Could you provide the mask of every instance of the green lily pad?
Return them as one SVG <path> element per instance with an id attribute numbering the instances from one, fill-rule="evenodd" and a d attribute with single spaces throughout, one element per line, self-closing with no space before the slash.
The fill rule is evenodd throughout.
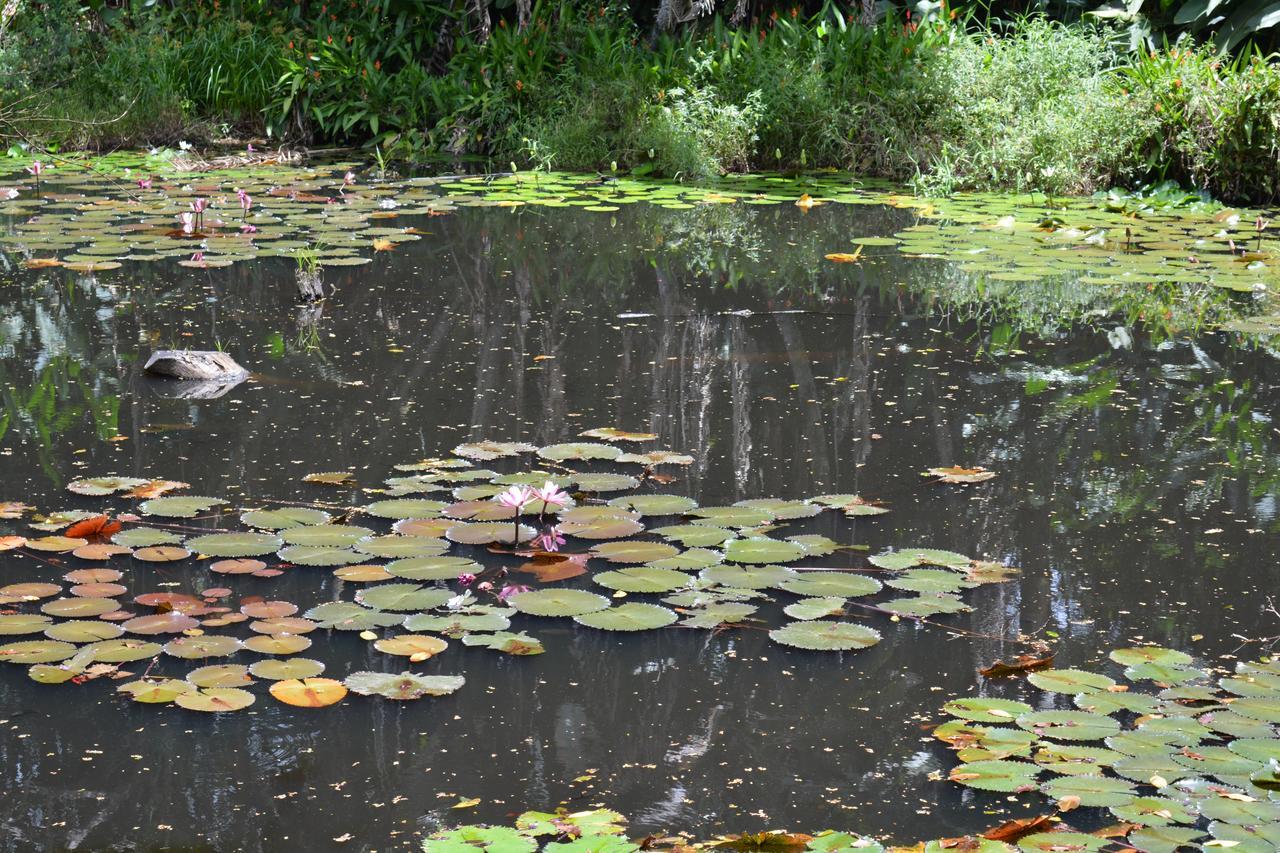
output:
<path id="1" fill-rule="evenodd" d="M 605 609 L 574 616 L 574 621 L 584 626 L 611 631 L 632 631 L 649 630 L 664 627 L 675 622 L 678 617 L 673 611 L 657 605 L 630 602 Z"/>
<path id="2" fill-rule="evenodd" d="M 241 641 L 233 637 L 213 635 L 180 636 L 165 644 L 163 649 L 166 654 L 183 659 L 197 659 L 213 657 L 224 657 L 233 654 L 241 648 Z"/>
<path id="3" fill-rule="evenodd" d="M 613 563 L 647 563 L 674 557 L 680 553 L 679 549 L 665 543 L 641 541 L 625 541 L 621 542 L 607 542 L 594 545 L 591 550 L 592 556 Z"/>
<path id="4" fill-rule="evenodd" d="M 201 667 L 188 673 L 187 680 L 198 687 L 212 687 L 217 688 L 241 686 L 252 683 L 253 679 L 249 675 L 249 666 L 234 664 L 222 664 Z"/>
<path id="5" fill-rule="evenodd" d="M 808 650 L 839 651 L 866 648 L 879 642 L 882 636 L 876 631 L 867 627 L 846 622 L 832 621 L 803 621 L 790 623 L 769 632 L 770 638 L 778 643 Z"/>
<path id="6" fill-rule="evenodd" d="M 778 586 L 784 582 L 798 579 L 803 576 L 782 566 L 738 566 L 717 565 L 704 569 L 698 576 L 706 582 L 734 588 L 751 589 L 761 589 Z"/>
<path id="7" fill-rule="evenodd" d="M 429 675 L 420 675 L 409 672 L 394 674 L 363 671 L 349 674 L 343 682 L 350 691 L 363 695 L 377 695 L 396 700 L 412 700 L 427 696 L 443 696 L 455 692 L 465 684 L 465 678 L 461 676 Z"/>
<path id="8" fill-rule="evenodd" d="M 1191 656 L 1179 651 L 1156 646 L 1119 649 L 1114 650 L 1109 653 L 1110 659 L 1124 666 L 1133 666 L 1145 663 L 1152 663 L 1175 666 L 1185 666 L 1194 662 Z"/>
<path id="9" fill-rule="evenodd" d="M 19 635 L 39 633 L 47 628 L 53 621 L 50 616 L 39 614 L 0 614 L 0 636 L 9 635 Z"/>
<path id="10" fill-rule="evenodd" d="M 366 630 L 379 627 L 388 627 L 400 623 L 404 617 L 398 614 L 381 612 L 363 607 L 354 603 L 337 601 L 325 603 L 312 608 L 304 613 L 304 617 L 318 623 L 318 627 L 342 630 Z"/>
<path id="11" fill-rule="evenodd" d="M 806 572 L 798 577 L 780 581 L 774 584 L 775 588 L 806 597 L 834 597 L 851 598 L 872 595 L 880 591 L 882 587 L 879 581 L 864 575 L 838 572 Z"/>
<path id="12" fill-rule="evenodd" d="M 1079 711 L 1045 711 L 1021 715 L 1015 722 L 1019 727 L 1045 737 L 1057 740 L 1099 740 L 1119 732 L 1121 727 L 1114 719 L 1102 715 Z"/>
<path id="13" fill-rule="evenodd" d="M 1019 701 L 996 698 L 965 697 L 948 702 L 942 707 L 945 712 L 964 720 L 991 723 L 1006 723 L 1033 712 L 1032 707 Z"/>
<path id="14" fill-rule="evenodd" d="M 455 829 L 435 833 L 422 843 L 423 853 L 500 853 L 532 853 L 538 849 L 538 844 L 530 838 L 508 827 L 464 826 Z"/>
<path id="15" fill-rule="evenodd" d="M 601 596 L 582 590 L 559 588 L 538 590 L 514 594 L 508 598 L 508 603 L 520 612 L 539 616 L 576 616 L 609 608 L 609 600 Z"/>
<path id="16" fill-rule="evenodd" d="M 412 631 L 431 631 L 455 637 L 471 633 L 504 631 L 510 627 L 510 619 L 504 615 L 496 613 L 458 613 L 444 615 L 416 614 L 406 617 L 402 623 L 405 628 Z"/>
<path id="17" fill-rule="evenodd" d="M 819 619 L 829 616 L 842 614 L 845 603 L 845 598 L 837 597 L 823 597 L 819 598 L 806 598 L 784 607 L 784 613 L 791 618 L 803 621 Z"/>
<path id="18" fill-rule="evenodd" d="M 18 664 L 33 664 L 50 663 L 65 660 L 76 653 L 77 647 L 70 643 L 53 640 L 33 640 L 8 643 L 0 646 L 0 661 Z"/>
<path id="19" fill-rule="evenodd" d="M 85 496 L 103 496 L 118 492 L 136 488 L 149 482 L 143 479 L 123 477 L 97 477 L 95 478 L 82 478 L 69 482 L 66 487 L 68 491 Z"/>
<path id="20" fill-rule="evenodd" d="M 372 535 L 375 532 L 368 528 L 352 525 L 332 524 L 285 528 L 280 533 L 281 538 L 290 545 L 336 548 L 349 548 L 365 537 Z"/>
<path id="21" fill-rule="evenodd" d="M 197 553 L 213 557 L 252 557 L 264 555 L 276 551 L 282 547 L 284 541 L 276 536 L 264 533 L 242 532 L 213 534 L 191 538 L 185 543 L 185 547 Z"/>
<path id="22" fill-rule="evenodd" d="M 689 498 L 675 495 L 657 494 L 637 495 L 616 498 L 609 501 L 609 506 L 630 509 L 644 516 L 662 516 L 682 514 L 697 507 L 697 502 Z"/>
<path id="23" fill-rule="evenodd" d="M 314 545 L 289 545 L 277 552 L 279 559 L 288 563 L 307 566 L 337 566 L 358 564 L 368 557 L 346 548 L 330 547 Z"/>
<path id="24" fill-rule="evenodd" d="M 75 620 L 52 625 L 43 632 L 50 639 L 76 643 L 82 643 L 113 639 L 124 633 L 124 629 L 114 623 L 95 620 Z"/>
<path id="25" fill-rule="evenodd" d="M 1142 828 L 1132 832 L 1126 837 L 1126 842 L 1144 853 L 1180 853 L 1184 850 L 1198 847 L 1196 841 L 1205 837 L 1201 830 L 1185 827 L 1155 825 Z"/>
<path id="26" fill-rule="evenodd" d="M 536 454 L 542 458 L 557 462 L 562 462 L 570 460 L 615 460 L 622 454 L 622 450 L 615 446 L 605 444 L 588 442 L 579 442 L 550 445 L 539 449 Z"/>
<path id="27" fill-rule="evenodd" d="M 730 540 L 725 547 L 725 560 L 736 563 L 773 564 L 792 562 L 807 556 L 806 549 L 799 543 L 763 538 L 750 538 Z"/>
<path id="28" fill-rule="evenodd" d="M 482 634 L 476 633 L 466 634 L 462 639 L 463 644 L 469 646 L 480 646 L 508 654 L 519 656 L 535 655 L 544 653 L 545 649 L 540 640 L 525 633 L 512 633 L 506 631 L 489 634 Z"/>
<path id="29" fill-rule="evenodd" d="M 478 563 L 468 558 L 451 556 L 435 556 L 431 557 L 420 557 L 396 560 L 385 565 L 385 569 L 391 575 L 411 580 L 453 580 L 462 574 L 476 574 L 484 568 Z"/>
<path id="30" fill-rule="evenodd" d="M 395 611 L 423 611 L 442 605 L 455 596 L 450 589 L 429 588 L 413 584 L 392 583 L 363 588 L 357 592 L 355 598 L 357 603 L 376 610 Z"/>
<path id="31" fill-rule="evenodd" d="M 1047 692 L 1073 695 L 1078 693 L 1102 690 L 1115 686 L 1115 682 L 1106 676 L 1074 669 L 1049 669 L 1027 674 L 1027 680 L 1033 685 Z"/>
<path id="32" fill-rule="evenodd" d="M 150 547 L 160 545 L 176 545 L 182 543 L 183 537 L 170 531 L 147 527 L 137 527 L 120 531 L 111 537 L 111 541 L 117 545 L 134 548 L 141 547 Z"/>
<path id="33" fill-rule="evenodd" d="M 756 611 L 758 607 L 737 602 L 721 602 L 700 607 L 686 613 L 686 617 L 679 623 L 683 626 L 692 628 L 713 629 L 722 624 L 730 624 L 741 621 Z M 673 603 L 665 599 L 666 603 Z"/>
<path id="34" fill-rule="evenodd" d="M 181 496 L 179 497 L 162 497 L 150 499 L 141 503 L 139 509 L 143 514 L 179 518 L 192 518 L 215 507 L 228 504 L 226 500 L 216 498 L 196 496 Z"/>
<path id="35" fill-rule="evenodd" d="M 886 585 L 893 588 L 922 593 L 950 593 L 975 586 L 961 575 L 949 570 L 916 568 L 908 571 L 897 577 L 886 581 Z"/>
<path id="36" fill-rule="evenodd" d="M 130 638 L 116 638 L 96 642 L 84 647 L 87 650 L 92 650 L 93 660 L 108 663 L 120 663 L 136 661 L 157 656 L 163 651 L 163 646 L 158 643 Z"/>
<path id="37" fill-rule="evenodd" d="M 954 552 L 932 549 L 904 549 L 870 557 L 869 562 L 878 568 L 901 571 L 924 565 L 936 565 L 958 569 L 967 568 L 971 562 L 969 558 Z"/>
<path id="38" fill-rule="evenodd" d="M 1018 842 L 1018 849 L 1027 853 L 1050 853 L 1054 851 L 1072 851 L 1072 853 L 1087 853 L 1101 850 L 1110 845 L 1109 839 L 1072 831 L 1036 833 L 1022 837 Z"/>
<path id="39" fill-rule="evenodd" d="M 687 586 L 691 579 L 688 575 L 678 571 L 641 566 L 604 572 L 595 575 L 591 578 L 595 583 L 610 589 L 636 593 L 659 593 L 672 591 Z"/>
<path id="40" fill-rule="evenodd" d="M 294 657 L 285 660 L 269 659 L 257 661 L 249 667 L 249 671 L 254 677 L 270 680 L 304 679 L 317 676 L 324 672 L 325 664 L 319 661 L 298 657 Z"/>
<path id="41" fill-rule="evenodd" d="M 882 609 L 902 616 L 925 617 L 935 615 L 971 611 L 971 607 L 954 595 L 938 593 L 921 595 L 911 598 L 898 598 L 877 605 Z"/>
<path id="42" fill-rule="evenodd" d="M 323 525 L 331 520 L 330 514 L 322 510 L 304 507 L 285 507 L 278 509 L 267 509 L 247 511 L 241 514 L 240 521 L 247 526 L 269 530 L 279 530 L 290 527 Z"/>
<path id="43" fill-rule="evenodd" d="M 373 556 L 391 559 L 405 559 L 419 557 L 431 557 L 444 554 L 450 546 L 446 540 L 425 536 L 394 535 L 366 536 L 356 541 L 352 547 L 358 552 Z"/>
<path id="44" fill-rule="evenodd" d="M 1174 823 L 1189 824 L 1195 823 L 1197 816 L 1183 804 L 1176 800 L 1164 797 L 1136 797 L 1123 805 L 1110 807 L 1110 811 L 1117 819 L 1146 826 L 1167 826 Z"/>
<path id="45" fill-rule="evenodd" d="M 745 507 L 698 507 L 686 511 L 686 515 L 701 519 L 693 523 L 701 523 L 713 526 L 729 528 L 749 528 L 771 523 L 774 519 L 773 515 L 765 510 Z"/>
<path id="46" fill-rule="evenodd" d="M 427 519 L 437 517 L 447 505 L 445 502 L 425 499 L 400 498 L 377 501 L 364 507 L 364 512 L 377 517 L 395 520 L 413 518 Z"/>
<path id="47" fill-rule="evenodd" d="M 695 547 L 718 546 L 730 539 L 735 538 L 737 534 L 733 531 L 723 528 L 706 525 L 694 525 L 690 524 L 669 526 L 652 529 L 651 532 L 667 539 L 679 542 L 684 547 Z"/>
<path id="48" fill-rule="evenodd" d="M 981 790 L 1005 793 L 1026 790 L 1034 787 L 1041 768 L 1028 762 L 1005 760 L 994 760 L 965 763 L 951 769 L 948 779 L 966 786 Z"/>
<path id="49" fill-rule="evenodd" d="M 179 694 L 172 701 L 176 704 L 189 710 L 214 713 L 237 711 L 248 707 L 253 704 L 256 698 L 251 692 L 236 688 L 205 688 Z"/>
<path id="50" fill-rule="evenodd" d="M 641 481 L 629 475 L 610 473 L 587 473 L 576 475 L 576 483 L 577 489 L 583 492 L 594 493 L 622 491 L 639 487 Z"/>

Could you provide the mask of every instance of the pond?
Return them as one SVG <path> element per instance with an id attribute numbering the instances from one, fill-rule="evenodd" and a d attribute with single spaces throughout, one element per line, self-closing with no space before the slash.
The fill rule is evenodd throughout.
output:
<path id="1" fill-rule="evenodd" d="M 947 224 L 884 188 L 809 208 L 796 196 L 829 197 L 838 176 L 778 184 L 776 204 L 757 186 L 712 188 L 730 204 L 666 197 L 540 205 L 479 181 L 372 183 L 364 173 L 345 188 L 337 171 L 188 177 L 144 190 L 68 175 L 45 201 L 9 208 L 0 301 L 0 498 L 51 511 L 140 513 L 137 499 L 69 493 L 74 480 L 108 476 L 179 481 L 228 505 L 132 521 L 187 536 L 244 528 L 238 510 L 307 504 L 385 535 L 393 520 L 346 510 L 389 498 L 387 479 L 456 469 L 397 470 L 474 442 L 601 443 L 582 432 L 609 427 L 657 435 L 621 450 L 689 453 L 692 463 L 645 466 L 529 456 L 471 462 L 482 469 L 646 473 L 638 492 L 682 495 L 707 508 L 753 499 L 845 496 L 832 508 L 780 517 L 770 537 L 821 535 L 848 549 L 813 548 L 787 566 L 860 570 L 845 577 L 898 578 L 866 561 L 895 549 L 931 548 L 1020 570 L 962 592 L 965 610 L 917 619 L 879 608 L 902 591 L 852 599 L 844 620 L 880 633 L 875 645 L 848 651 L 810 651 L 770 639 L 797 596 L 765 591 L 749 618 L 713 630 L 677 625 L 632 634 L 519 612 L 511 622 L 546 647 L 543 655 L 510 655 L 460 642 L 424 662 L 386 654 L 356 631 L 315 629 L 303 654 L 336 680 L 359 670 L 465 676 L 457 692 L 405 702 L 354 694 L 324 709 L 283 705 L 255 678 L 252 707 L 219 714 L 130 701 L 112 675 L 41 685 L 16 663 L 0 672 L 6 849 L 401 849 L 456 823 L 507 823 L 525 809 L 612 807 L 628 817 L 631 835 L 840 828 L 901 841 L 965 834 L 1038 810 L 1042 797 L 983 793 L 944 781 L 955 760 L 930 734 L 943 702 L 975 693 L 1040 701 L 1022 680 L 983 681 L 976 670 L 1037 648 L 1053 650 L 1056 666 L 1108 669 L 1108 650 L 1153 642 L 1224 667 L 1267 651 L 1245 640 L 1280 634 L 1266 596 L 1280 586 L 1276 538 L 1280 472 L 1277 354 L 1257 332 L 1259 281 L 1270 280 L 1262 241 L 1225 288 L 1206 286 L 1198 269 L 1132 269 L 1122 247 L 1156 229 L 1252 234 L 1252 224 L 1186 212 L 1135 218 L 1099 241 L 1080 223 L 1070 264 L 1000 255 L 1026 235 L 1053 242 L 1042 203 L 1007 200 L 986 219 L 1019 218 L 985 241 L 987 262 L 955 256 L 982 235 L 958 230 L 933 252 L 909 245 Z M 95 561 L 23 547 L 0 552 L 3 582 L 53 582 L 74 569 L 118 569 L 129 615 L 157 612 L 132 600 L 143 593 L 201 594 L 237 610 L 249 596 L 311 608 L 376 586 L 303 564 L 272 577 L 211 572 L 212 558 Z M 252 373 L 225 393 L 191 396 L 140 369 L 151 350 L 223 348 Z M 370 263 L 319 266 L 328 298 L 303 307 L 295 301 L 296 252 L 310 244 L 325 261 L 370 257 Z M 252 664 L 265 656 L 247 650 L 207 662 L 162 655 L 119 664 L 131 673 L 183 677 L 201 663 Z M 542 587 L 594 590 L 614 604 L 663 598 L 601 585 L 591 576 L 624 567 L 593 557 L 586 574 Z M 221 199 L 207 234 L 183 233 L 176 217 L 199 192 Z M 294 188 L 292 195 L 258 190 L 245 233 L 231 186 L 249 180 Z M 358 224 L 323 222 L 332 205 L 306 198 L 350 196 L 365 207 Z M 984 482 L 948 485 L 922 472 L 947 465 L 995 472 Z M 448 552 L 510 569 L 524 561 L 463 543 Z M 990 200 L 958 200 L 947 222 L 968 223 Z M 254 636 L 247 625 L 214 618 L 204 635 Z M 15 511 L 0 535 L 44 536 Z M 37 614 L 51 599 L 9 601 L 5 614 Z M 1059 215 L 1081 221 L 1112 215 L 1083 203 Z M 842 514 L 854 494 L 886 514 Z M 407 498 L 454 500 L 452 483 Z M 302 481 L 325 472 L 349 472 L 337 486 Z M 569 536 L 564 550 L 583 553 L 602 542 Z M 43 217 L 75 240 L 30 230 Z M 23 262 L 57 254 L 69 267 Z M 614 495 L 576 495 L 592 506 Z"/>

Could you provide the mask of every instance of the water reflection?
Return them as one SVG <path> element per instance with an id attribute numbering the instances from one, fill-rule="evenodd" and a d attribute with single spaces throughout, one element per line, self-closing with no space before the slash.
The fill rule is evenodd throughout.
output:
<path id="1" fill-rule="evenodd" d="M 394 464 L 438 454 L 464 439 L 501 438 L 549 444 L 601 424 L 648 430 L 699 458 L 670 489 L 710 502 L 846 491 L 889 501 L 894 513 L 850 527 L 825 515 L 795 526 L 871 547 L 929 545 L 1024 566 L 1017 581 L 975 591 L 973 613 L 947 619 L 976 633 L 957 638 L 933 628 L 875 620 L 886 642 L 853 656 L 803 654 L 774 645 L 751 627 L 716 635 L 675 629 L 623 639 L 546 620 L 532 627 L 550 653 L 524 660 L 453 648 L 433 671 L 465 671 L 469 685 L 455 696 L 405 706 L 364 700 L 309 714 L 262 699 L 247 713 L 214 719 L 122 703 L 100 684 L 41 688 L 9 670 L 0 681 L 7 848 L 327 849 L 348 832 L 369 849 L 405 846 L 443 822 L 497 820 L 526 807 L 610 805 L 633 817 L 636 831 L 845 827 L 906 837 L 955 834 L 991 823 L 991 808 L 1025 809 L 926 779 L 949 760 L 927 741 L 927 724 L 946 697 L 973 691 L 975 669 L 1015 650 L 1006 639 L 1042 628 L 1057 644 L 1061 664 L 1090 665 L 1112 645 L 1142 638 L 1219 655 L 1235 647 L 1232 633 L 1270 633 L 1258 592 L 1278 584 L 1274 539 L 1279 459 L 1275 443 L 1276 374 L 1270 354 L 1213 337 L 1170 337 L 1170 327 L 1115 343 L 1132 316 L 1072 327 L 1108 301 L 1096 291 L 1030 286 L 982 295 L 971 275 L 951 265 L 886 255 L 854 268 L 812 262 L 849 234 L 890 233 L 905 214 L 881 208 L 735 211 L 720 206 L 688 215 L 632 208 L 608 219 L 573 211 L 471 210 L 429 221 L 432 234 L 355 270 L 325 270 L 333 296 L 312 308 L 293 304 L 293 263 L 275 258 L 215 271 L 137 265 L 95 280 L 42 270 L 4 285 L 0 376 L 5 402 L 0 438 L 5 494 L 49 509 L 81 505 L 61 485 L 84 472 L 172 478 L 235 501 L 295 497 L 307 472 L 349 469 L 374 488 Z M 219 399 L 171 399 L 147 392 L 139 364 L 153 347 L 220 345 L 254 373 Z M 346 635 L 319 638 L 310 653 L 335 671 L 384 666 L 381 654 Z M 351 594 L 324 569 L 290 574 L 262 591 L 304 602 Z M 977 490 L 935 487 L 918 476 L 926 466 L 983 464 L 1001 475 Z M 184 570 L 137 570 L 138 588 L 195 580 Z M 52 570 L 9 552 L 0 556 L 6 574 L 25 577 Z M 364 502 L 366 495 L 310 491 L 325 500 Z M 475 810 L 448 809 L 466 796 L 483 799 Z"/>

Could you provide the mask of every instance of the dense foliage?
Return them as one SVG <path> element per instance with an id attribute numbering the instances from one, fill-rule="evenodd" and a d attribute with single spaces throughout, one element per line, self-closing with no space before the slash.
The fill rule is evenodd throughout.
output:
<path id="1" fill-rule="evenodd" d="M 834 167 L 916 183 L 923 192 L 943 193 L 969 187 L 1004 187 L 1064 194 L 1170 178 L 1233 199 L 1272 200 L 1280 190 L 1280 68 L 1242 35 L 1246 23 L 1208 22 L 1191 7 L 1157 15 L 1141 7 L 1045 10 L 1055 15 L 1002 21 L 995 5 L 981 19 L 941 6 L 896 10 L 830 3 L 808 10 L 744 2 L 718 10 L 666 0 L 660 6 L 592 5 L 576 0 L 500 9 L 476 2 L 443 6 L 419 0 L 277 4 L 266 0 L 112 7 L 80 0 L 10 0 L 0 40 L 0 127 L 13 141 L 85 145 L 152 144 L 250 134 L 316 143 L 368 145 L 394 157 L 474 154 L 523 167 L 618 170 L 693 178 L 738 169 Z M 1226 54 L 1208 38 L 1226 32 L 1236 54 Z M 1158 34 L 1183 40 L 1152 49 Z M 1252 34 L 1271 18 L 1253 15 Z"/>

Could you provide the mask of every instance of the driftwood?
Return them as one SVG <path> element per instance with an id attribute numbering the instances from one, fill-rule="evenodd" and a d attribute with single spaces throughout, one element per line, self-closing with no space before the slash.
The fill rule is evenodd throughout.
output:
<path id="1" fill-rule="evenodd" d="M 299 300 L 308 303 L 324 299 L 323 283 L 319 272 L 315 272 L 299 268 L 296 273 L 296 278 Z"/>
<path id="2" fill-rule="evenodd" d="M 196 400 L 210 400 L 220 398 L 244 381 L 247 375 L 239 378 L 226 381 L 204 380 L 194 380 L 174 381 L 158 379 L 146 383 L 151 393 L 158 398 L 167 399 Z"/>
<path id="3" fill-rule="evenodd" d="M 152 353 L 144 367 L 145 371 L 154 375 L 165 376 L 183 380 L 213 381 L 222 383 L 240 381 L 247 377 L 248 372 L 226 353 L 216 351 L 166 350 L 159 350 Z"/>

